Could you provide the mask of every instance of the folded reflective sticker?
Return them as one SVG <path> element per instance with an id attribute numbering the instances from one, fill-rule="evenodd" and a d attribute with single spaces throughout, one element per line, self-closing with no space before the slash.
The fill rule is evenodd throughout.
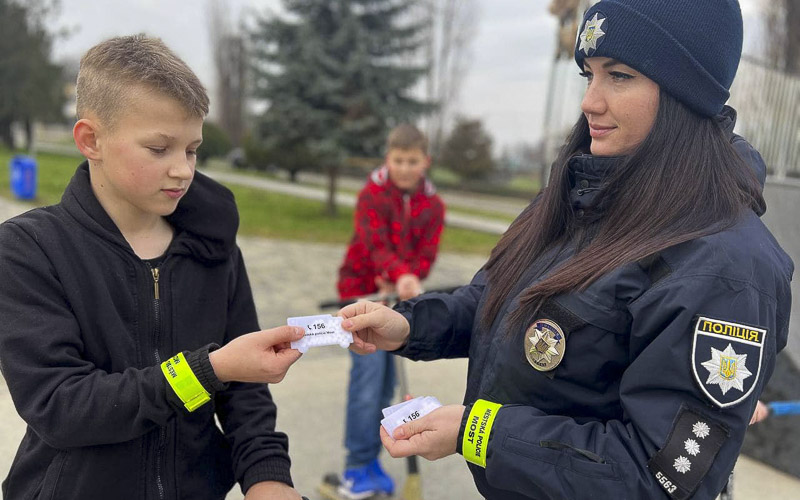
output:
<path id="1" fill-rule="evenodd" d="M 675 500 L 687 499 L 693 494 L 713 463 L 722 445 L 729 436 L 729 432 L 726 426 L 702 414 L 698 411 L 682 405 L 674 422 L 666 443 L 648 463 L 648 467 L 667 494 Z"/>
<path id="2" fill-rule="evenodd" d="M 753 390 L 759 377 L 762 364 L 763 348 L 767 331 L 762 328 L 700 316 L 697 321 L 694 332 L 692 354 L 692 364 L 694 376 L 704 394 L 715 404 L 720 407 L 730 407 L 746 399 Z"/>
<path id="3" fill-rule="evenodd" d="M 341 325 L 343 318 L 339 317 L 334 317 L 329 314 L 287 318 L 287 325 L 292 326 L 299 326 L 304 328 L 305 334 L 300 340 L 291 342 L 291 347 L 305 353 L 309 347 L 325 346 L 330 345 L 338 345 L 344 348 L 348 348 L 353 341 L 352 333 L 342 329 Z"/>

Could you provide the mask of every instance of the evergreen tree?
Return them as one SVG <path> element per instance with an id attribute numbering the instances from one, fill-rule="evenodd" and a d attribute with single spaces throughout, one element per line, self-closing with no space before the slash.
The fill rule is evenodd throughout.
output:
<path id="1" fill-rule="evenodd" d="M 315 166 L 331 167 L 339 164 L 347 157 L 376 157 L 382 154 L 386 136 L 391 127 L 403 121 L 412 121 L 430 106 L 409 96 L 411 88 L 426 69 L 406 65 L 403 58 L 413 54 L 421 44 L 424 34 L 422 25 L 403 25 L 402 19 L 415 0 L 284 0 L 287 17 L 269 16 L 259 19 L 252 34 L 255 96 L 268 101 L 268 108 L 257 120 L 255 134 L 275 164 L 292 172 Z"/>
<path id="2" fill-rule="evenodd" d="M 441 156 L 441 163 L 450 170 L 458 174 L 465 180 L 478 180 L 486 178 L 495 168 L 494 161 L 492 157 L 492 139 L 483 128 L 482 121 L 475 119 L 458 118 L 456 125 L 444 144 Z"/>
<path id="3" fill-rule="evenodd" d="M 48 0 L 29 1 L 25 3 L 14 0 L 0 0 L 0 30 L 4 34 L 0 39 L 0 140 L 8 147 L 12 147 L 11 124 L 17 120 L 25 125 L 28 147 L 32 139 L 32 121 L 40 119 L 61 119 L 61 107 L 65 101 L 61 67 L 49 61 L 52 37 L 45 28 L 45 20 L 55 6 L 55 2 Z"/>

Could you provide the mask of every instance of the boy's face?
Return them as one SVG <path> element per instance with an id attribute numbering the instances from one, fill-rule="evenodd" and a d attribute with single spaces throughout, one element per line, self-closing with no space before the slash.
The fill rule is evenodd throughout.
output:
<path id="1" fill-rule="evenodd" d="M 171 98 L 152 91 L 134 92 L 126 103 L 112 130 L 101 125 L 97 135 L 100 157 L 92 171 L 92 185 L 98 198 L 106 210 L 113 211 L 112 218 L 122 217 L 129 222 L 143 222 L 171 214 L 190 186 L 195 171 L 196 151 L 202 140 L 202 118 L 190 115 L 180 104 Z"/>
<path id="2" fill-rule="evenodd" d="M 408 191 L 414 190 L 424 176 L 426 171 L 430 164 L 430 158 L 421 150 L 417 148 L 409 149 L 391 148 L 387 154 L 386 159 L 386 164 L 388 168 L 389 177 L 393 184 L 400 189 Z"/>

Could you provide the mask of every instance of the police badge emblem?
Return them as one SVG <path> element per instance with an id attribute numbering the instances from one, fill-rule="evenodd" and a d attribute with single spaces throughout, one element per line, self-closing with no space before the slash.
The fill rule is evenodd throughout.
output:
<path id="1" fill-rule="evenodd" d="M 554 369 L 559 365 L 563 358 L 565 350 L 566 338 L 560 326 L 551 320 L 543 319 L 538 319 L 526 331 L 524 337 L 524 347 L 526 358 L 533 368 L 539 371 L 546 372 Z"/>
<path id="2" fill-rule="evenodd" d="M 767 331 L 761 328 L 704 317 L 699 317 L 695 327 L 692 354 L 692 363 L 695 379 L 706 396 L 719 407 L 727 407 L 735 405 L 745 399 L 753 390 L 760 374 L 764 341 Z"/>
<path id="3" fill-rule="evenodd" d="M 583 51 L 589 57 L 589 50 L 596 51 L 602 37 L 606 34 L 602 28 L 604 23 L 607 19 L 605 15 L 599 12 L 596 12 L 593 18 L 586 21 L 583 31 L 579 34 L 577 42 L 579 44 L 578 51 Z"/>

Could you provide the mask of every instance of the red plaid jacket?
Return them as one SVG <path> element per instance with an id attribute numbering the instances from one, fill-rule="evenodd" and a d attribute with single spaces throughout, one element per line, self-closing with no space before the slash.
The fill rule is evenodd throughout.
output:
<path id="1" fill-rule="evenodd" d="M 354 220 L 355 231 L 339 271 L 338 291 L 342 299 L 374 293 L 378 290 L 374 280 L 378 275 L 393 283 L 401 274 L 412 273 L 422 279 L 426 278 L 436 257 L 444 219 L 444 205 L 431 182 L 425 179 L 414 193 L 407 193 L 396 187 L 389 179 L 387 166 L 383 166 L 373 171 L 359 195 Z"/>

